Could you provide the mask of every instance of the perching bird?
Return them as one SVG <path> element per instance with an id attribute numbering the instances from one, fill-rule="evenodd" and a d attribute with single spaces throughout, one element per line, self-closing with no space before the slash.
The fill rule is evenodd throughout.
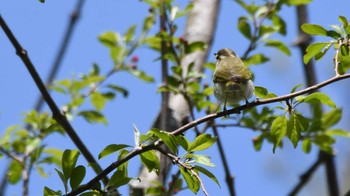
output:
<path id="1" fill-rule="evenodd" d="M 226 104 L 232 105 L 244 100 L 248 103 L 248 99 L 253 95 L 254 91 L 254 85 L 252 81 L 252 75 L 248 68 L 244 65 L 241 59 L 230 49 L 224 48 L 215 53 L 214 54 L 216 58 L 216 66 L 213 74 L 214 90 L 214 94 L 219 101 L 224 103 L 224 111 L 226 111 Z"/>

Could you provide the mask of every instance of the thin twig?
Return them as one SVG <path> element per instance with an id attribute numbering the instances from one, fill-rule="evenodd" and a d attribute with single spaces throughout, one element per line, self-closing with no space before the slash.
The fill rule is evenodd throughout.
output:
<path id="1" fill-rule="evenodd" d="M 207 115 L 199 119 L 193 121 L 171 132 L 170 134 L 179 135 L 199 124 L 210 121 L 217 118 L 223 117 L 229 114 L 239 113 L 243 110 L 261 105 L 283 101 L 300 95 L 315 91 L 315 90 L 343 79 L 350 78 L 350 74 L 343 74 L 345 75 L 336 76 L 327 80 L 323 82 L 302 90 L 289 94 L 278 97 L 261 100 L 257 100 L 254 102 L 250 103 L 228 110 L 225 112 L 221 112 Z M 141 148 L 138 148 L 131 151 L 125 156 L 121 159 L 112 163 L 98 175 L 91 179 L 87 184 L 83 185 L 69 193 L 68 196 L 76 195 L 81 193 L 86 190 L 94 186 L 98 181 L 111 172 L 119 166 L 132 158 L 144 152 L 154 149 L 161 144 L 162 144 L 161 140 L 157 140 L 157 141 Z"/>
<path id="2" fill-rule="evenodd" d="M 97 175 L 102 171 L 102 169 L 97 162 L 94 157 L 91 153 L 87 148 L 67 119 L 60 111 L 58 107 L 47 90 L 45 85 L 39 75 L 29 57 L 26 50 L 24 50 L 11 31 L 7 25 L 5 21 L 0 14 L 0 25 L 8 38 L 16 50 L 17 55 L 19 56 L 25 65 L 33 79 L 43 97 L 45 101 L 48 105 L 56 122 L 61 125 L 73 142 L 86 159 L 91 165 Z M 103 179 L 103 183 L 107 185 L 108 179 L 106 176 Z"/>

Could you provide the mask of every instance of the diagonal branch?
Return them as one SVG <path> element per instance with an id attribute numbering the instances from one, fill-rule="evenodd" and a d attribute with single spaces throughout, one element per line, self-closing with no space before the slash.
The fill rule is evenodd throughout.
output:
<path id="1" fill-rule="evenodd" d="M 222 112 L 210 114 L 199 119 L 193 121 L 171 132 L 171 134 L 175 135 L 179 135 L 196 126 L 202 123 L 211 121 L 211 120 L 229 115 L 230 114 L 239 113 L 244 110 L 261 105 L 265 105 L 270 103 L 274 103 L 287 100 L 303 94 L 309 93 L 330 84 L 343 79 L 350 78 L 350 73 L 342 75 L 333 77 L 323 82 L 302 90 L 289 94 L 278 97 L 261 100 L 257 100 L 254 102 L 250 103 Z M 104 170 L 102 172 L 92 179 L 86 184 L 82 185 L 78 188 L 74 190 L 66 196 L 71 196 L 79 194 L 87 190 L 92 187 L 101 179 L 106 176 L 115 169 L 122 164 L 134 157 L 144 152 L 154 149 L 159 146 L 163 142 L 161 140 L 157 140 L 157 141 L 141 148 L 136 148 L 128 153 L 128 154 L 121 159 L 112 163 Z"/>
<path id="2" fill-rule="evenodd" d="M 102 170 L 95 159 L 91 153 L 77 134 L 67 119 L 60 111 L 58 107 L 47 90 L 45 85 L 36 70 L 28 55 L 26 50 L 24 50 L 11 31 L 7 25 L 5 21 L 0 14 L 0 25 L 10 41 L 16 50 L 17 55 L 20 57 L 29 72 L 47 104 L 52 112 L 53 117 L 63 128 L 85 158 L 92 166 L 92 167 L 98 175 Z M 104 175 L 103 181 L 106 185 L 108 180 Z"/>

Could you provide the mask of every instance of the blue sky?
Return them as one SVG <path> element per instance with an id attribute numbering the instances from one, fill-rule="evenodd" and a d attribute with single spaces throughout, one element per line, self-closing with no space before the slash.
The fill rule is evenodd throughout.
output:
<path id="1" fill-rule="evenodd" d="M 276 153 L 272 155 L 272 146 L 265 143 L 260 153 L 254 150 L 251 139 L 259 133 L 244 129 L 225 128 L 220 131 L 232 173 L 236 178 L 236 188 L 238 195 L 259 195 L 263 192 L 267 195 L 286 195 L 298 181 L 300 174 L 316 160 L 317 152 L 316 148 L 308 155 L 304 154 L 299 145 L 296 150 L 287 141 L 283 150 L 278 149 Z M 139 68 L 156 77 L 156 83 L 145 83 L 127 74 L 117 74 L 109 80 L 127 88 L 131 94 L 127 99 L 119 95 L 113 103 L 109 103 L 103 112 L 109 120 L 108 126 L 100 125 L 91 125 L 77 117 L 72 124 L 95 156 L 107 145 L 113 143 L 133 144 L 133 122 L 144 134 L 149 129 L 159 109 L 160 101 L 160 94 L 156 92 L 160 82 L 160 63 L 153 61 L 158 55 L 145 47 L 134 51 L 140 57 Z M 58 75 L 57 79 L 69 78 L 80 73 L 87 73 L 93 63 L 99 63 L 102 73 L 106 73 L 112 65 L 108 50 L 96 40 L 99 34 L 110 30 L 124 33 L 132 23 L 140 25 L 148 11 L 148 5 L 139 1 L 120 1 L 106 0 L 102 1 L 90 1 L 86 2 L 79 22 Z M 40 75 L 45 78 L 55 56 L 69 16 L 77 1 L 47 1 L 44 5 L 35 0 L 27 1 L 16 1 L 2 0 L 0 4 L 0 12 L 23 46 L 28 52 Z M 2 31 L 0 31 L 0 99 L 0 135 L 10 125 L 19 124 L 23 118 L 23 113 L 31 109 L 39 93 L 30 76 Z M 294 85 L 304 83 L 298 48 L 291 48 L 292 56 L 288 57 L 275 49 L 265 48 L 260 49 L 273 60 L 264 64 L 251 67 L 255 75 L 255 84 L 267 88 L 278 95 L 287 94 Z M 211 54 L 221 48 L 228 47 L 234 50 L 241 56 L 247 47 L 248 42 L 236 29 L 238 17 L 243 14 L 243 10 L 233 1 L 223 0 L 216 34 Z M 327 26 L 338 23 L 338 14 L 350 18 L 348 10 L 349 2 L 345 0 L 336 1 L 315 1 L 309 6 L 310 22 Z M 343 107 L 344 116 L 338 128 L 350 129 L 349 123 L 345 120 L 349 117 L 350 106 L 346 103 L 350 97 L 348 91 L 349 81 L 342 81 L 326 87 L 321 90 L 328 93 L 339 107 Z M 215 145 L 207 152 L 218 167 L 211 170 L 218 178 L 222 188 L 204 177 L 206 188 L 211 195 L 228 195 L 222 167 Z M 64 189 L 52 167 L 48 167 L 47 171 L 52 174 L 47 178 L 42 178 L 34 171 L 30 185 L 30 195 L 42 195 L 44 185 L 54 189 Z M 340 138 L 336 145 L 338 174 L 343 192 L 350 188 L 343 179 L 346 169 L 349 140 Z M 288 26 L 286 37 L 275 37 L 282 40 L 289 46 L 297 36 L 295 8 L 284 7 L 281 14 Z M 322 166 L 312 179 L 311 185 L 301 191 L 301 195 L 317 194 L 327 196 Z M 333 75 L 332 55 L 327 55 L 316 66 L 319 82 Z M 75 147 L 67 136 L 54 135 L 43 142 L 50 146 L 63 149 Z M 130 176 L 136 176 L 139 168 L 139 158 L 130 161 Z M 21 195 L 21 184 L 8 187 L 7 195 Z M 67 102 L 67 97 L 53 93 L 55 101 L 61 106 Z M 114 157 L 108 157 L 100 162 L 104 168 L 112 161 Z M 184 19 L 179 19 L 179 34 L 181 34 L 185 23 Z M 0 161 L 0 175 L 7 161 L 3 157 Z M 207 77 L 202 81 L 211 84 L 211 73 L 207 71 Z M 125 196 L 128 192 L 126 187 L 120 190 Z M 91 179 L 93 173 L 90 171 L 85 180 Z M 210 54 L 209 61 L 214 61 L 214 56 Z M 79 164 L 85 164 L 82 156 Z M 183 195 L 189 195 L 190 191 L 184 191 Z M 308 111 L 306 106 L 302 111 Z M 204 115 L 197 114 L 197 118 Z M 190 132 L 189 137 L 193 136 Z"/>

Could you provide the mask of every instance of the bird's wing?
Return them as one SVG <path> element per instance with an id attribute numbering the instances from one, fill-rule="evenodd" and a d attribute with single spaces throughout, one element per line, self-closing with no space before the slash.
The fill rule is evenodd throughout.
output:
<path id="1" fill-rule="evenodd" d="M 214 73 L 213 78 L 214 83 L 224 83 L 228 81 L 232 81 L 238 83 L 239 83 L 250 80 L 252 77 L 252 75 L 248 68 L 246 67 L 240 59 L 232 58 L 224 58 L 226 59 L 222 59 L 220 63 L 220 67 L 217 67 Z M 243 75 L 241 74 L 244 73 Z"/>

